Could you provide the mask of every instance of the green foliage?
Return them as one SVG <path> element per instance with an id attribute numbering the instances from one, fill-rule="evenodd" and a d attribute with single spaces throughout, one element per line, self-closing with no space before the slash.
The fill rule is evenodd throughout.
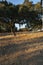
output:
<path id="1" fill-rule="evenodd" d="M 1 24 L 2 22 L 4 26 L 5 23 L 5 26 L 6 30 L 10 30 L 11 32 L 14 31 L 15 31 L 15 23 L 24 24 L 24 23 L 28 24 L 28 25 L 27 26 L 29 29 L 29 26 L 30 25 L 31 28 L 32 26 L 32 30 L 35 26 L 37 27 L 42 25 L 42 23 L 39 16 L 38 17 L 38 13 L 40 16 L 41 12 L 41 7 L 40 3 L 34 4 L 31 2 L 29 2 L 25 4 L 18 5 L 14 5 L 11 3 L 6 2 L 8 1 L 0 1 L 0 17 L 3 17 L 5 19 L 4 24 L 2 20 L 4 19 L 0 20 Z M 7 23 L 6 24 L 6 22 L 7 22 Z M 29 24 L 28 23 L 31 23 Z"/>

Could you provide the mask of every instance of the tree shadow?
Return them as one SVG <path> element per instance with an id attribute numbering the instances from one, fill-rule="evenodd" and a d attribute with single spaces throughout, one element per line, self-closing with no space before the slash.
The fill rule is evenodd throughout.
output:
<path id="1" fill-rule="evenodd" d="M 9 59 L 4 61 L 3 64 L 1 62 L 2 65 L 4 64 L 5 65 L 43 65 L 43 49 L 41 50 L 37 50 L 33 52 L 29 53 L 24 53 L 26 54 L 21 53 L 21 55 L 17 56 L 16 60 L 15 58 L 9 60 Z M 5 63 L 6 61 L 6 64 Z"/>
<path id="2" fill-rule="evenodd" d="M 22 42 L 21 44 L 16 44 L 16 43 L 15 44 L 10 44 L 6 46 L 2 46 L 2 47 L 0 47 L 0 56 L 5 55 L 5 54 L 12 54 L 16 52 L 19 52 L 19 51 L 24 51 L 25 49 L 28 50 L 28 49 L 33 47 L 35 48 L 35 45 L 34 46 L 32 46 L 33 44 L 36 44 L 37 45 L 37 42 L 38 44 L 43 45 L 43 44 L 40 43 L 43 43 L 43 37 L 36 38 L 32 39 Z M 18 42 L 17 43 L 18 43 Z M 31 46 L 30 46 L 31 45 Z"/>
<path id="3" fill-rule="evenodd" d="M 37 51 L 30 53 L 27 54 L 27 53 L 23 55 L 23 54 L 17 57 L 15 64 L 16 65 L 43 65 L 43 50 L 37 50 Z"/>

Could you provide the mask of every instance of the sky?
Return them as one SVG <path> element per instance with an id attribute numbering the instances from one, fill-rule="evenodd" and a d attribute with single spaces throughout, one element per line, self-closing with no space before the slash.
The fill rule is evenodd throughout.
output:
<path id="1" fill-rule="evenodd" d="M 21 4 L 25 1 L 23 0 L 7 0 L 7 1 L 12 3 L 16 5 L 19 4 Z M 40 0 L 29 0 L 34 2 L 32 3 L 36 3 L 42 1 Z"/>

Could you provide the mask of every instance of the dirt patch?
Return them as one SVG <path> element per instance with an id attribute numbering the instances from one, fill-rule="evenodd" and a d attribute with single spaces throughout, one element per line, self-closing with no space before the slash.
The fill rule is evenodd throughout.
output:
<path id="1" fill-rule="evenodd" d="M 24 34 L 20 35 L 22 34 L 18 35 L 17 35 L 13 37 L 12 34 L 10 37 L 9 35 L 2 38 L 0 37 L 1 38 L 0 43 L 0 65 L 43 65 L 43 32 L 38 32 L 40 33 L 36 33 Z"/>

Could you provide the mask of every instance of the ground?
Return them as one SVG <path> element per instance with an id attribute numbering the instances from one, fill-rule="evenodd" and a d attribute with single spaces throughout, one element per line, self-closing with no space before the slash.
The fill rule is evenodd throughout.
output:
<path id="1" fill-rule="evenodd" d="M 17 34 L 15 37 L 12 33 L 12 35 L 0 35 L 0 65 L 43 65 L 43 32 L 39 32 L 35 33 L 27 33 Z"/>

